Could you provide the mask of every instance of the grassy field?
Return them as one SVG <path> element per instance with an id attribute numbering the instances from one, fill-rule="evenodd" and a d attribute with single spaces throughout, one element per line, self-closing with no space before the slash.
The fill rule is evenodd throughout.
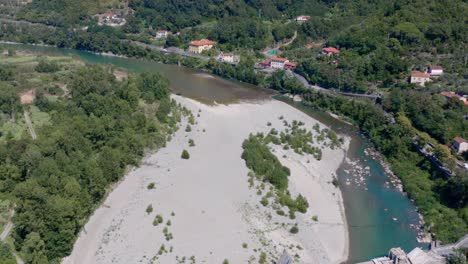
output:
<path id="1" fill-rule="evenodd" d="M 2 82 L 7 87 L 13 87 L 19 95 L 32 90 L 36 92 L 44 92 L 50 101 L 55 101 L 63 94 L 63 90 L 56 87 L 64 87 L 69 80 L 69 76 L 70 72 L 79 66 L 83 65 L 83 62 L 77 60 L 70 56 L 40 56 L 30 53 L 18 52 L 12 56 L 4 55 L 0 49 L 0 67 L 9 67 L 13 68 L 16 81 L 14 85 L 10 82 Z M 0 114 L 0 140 L 4 140 L 7 138 L 19 139 L 23 136 L 27 136 L 28 130 L 22 113 L 18 113 L 13 121 L 9 116 Z M 50 117 L 47 113 L 41 112 L 35 105 L 27 105 L 23 107 L 29 111 L 34 128 L 39 128 L 50 123 Z M 48 73 L 41 73 L 34 70 L 40 60 L 44 60 L 56 62 L 60 67 L 59 71 Z"/>
<path id="2" fill-rule="evenodd" d="M 42 112 L 35 106 L 30 106 L 29 109 L 30 114 L 32 122 L 35 128 L 39 128 L 42 126 L 51 124 L 50 123 L 50 116 L 48 113 Z"/>

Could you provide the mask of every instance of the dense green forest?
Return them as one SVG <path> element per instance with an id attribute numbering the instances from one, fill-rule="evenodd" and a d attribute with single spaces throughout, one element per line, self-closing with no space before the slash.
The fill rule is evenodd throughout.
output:
<path id="1" fill-rule="evenodd" d="M 86 222 L 89 216 L 104 196 L 109 185 L 120 179 L 128 166 L 136 166 L 148 148 L 157 148 L 165 145 L 167 135 L 174 131 L 176 123 L 175 105 L 169 99 L 168 81 L 157 73 L 137 75 L 123 81 L 117 81 L 107 68 L 88 65 L 65 68 L 57 63 L 45 62 L 60 68 L 56 71 L 44 73 L 44 62 L 32 68 L 32 76 L 38 76 L 43 80 L 60 80 L 66 82 L 70 95 L 66 97 L 57 97 L 41 91 L 37 93 L 34 108 L 38 108 L 42 115 L 50 116 L 48 123 L 38 127 L 38 140 L 32 140 L 26 132 L 18 140 L 7 134 L 0 136 L 0 187 L 1 197 L 14 201 L 16 213 L 13 220 L 15 224 L 13 235 L 15 248 L 27 263 L 57 263 L 63 257 L 70 253 L 76 236 Z M 7 115 L 3 122 L 16 122 L 7 117 L 20 114 L 22 107 L 19 103 L 18 94 L 20 79 L 27 75 L 25 66 L 12 66 L 12 80 L 1 81 L 0 101 L 10 101 L 9 105 L 2 104 L 1 115 Z M 7 258 L 3 248 L 0 248 L 0 258 Z M 23 61 L 27 59 L 14 57 L 10 61 Z"/>

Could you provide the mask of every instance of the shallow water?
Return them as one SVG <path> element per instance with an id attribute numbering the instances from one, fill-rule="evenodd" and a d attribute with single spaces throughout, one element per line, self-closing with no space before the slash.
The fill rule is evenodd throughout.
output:
<path id="1" fill-rule="evenodd" d="M 385 255 L 391 247 L 399 246 L 408 251 L 417 246 L 423 246 L 416 241 L 417 229 L 409 225 L 417 225 L 419 219 L 414 205 L 397 189 L 386 183 L 389 179 L 380 163 L 368 156 L 365 151 L 372 145 L 359 133 L 356 128 L 332 117 L 326 113 L 317 111 L 286 99 L 277 98 L 305 112 L 314 118 L 329 126 L 339 133 L 346 134 L 352 138 L 347 160 L 338 171 L 338 177 L 343 195 L 350 236 L 350 256 L 349 263 L 353 263 L 366 260 L 378 256 Z M 276 93 L 271 91 L 243 83 L 227 80 L 199 71 L 174 65 L 168 65 L 142 60 L 103 56 L 81 51 L 67 50 L 50 47 L 23 45 L 8 45 L 9 48 L 25 51 L 36 52 L 47 55 L 70 55 L 88 63 L 110 64 L 133 72 L 156 71 L 161 73 L 171 81 L 171 90 L 175 93 L 210 104 L 217 103 L 228 103 L 243 100 L 251 101 L 268 99 Z"/>
<path id="2" fill-rule="evenodd" d="M 371 143 L 359 133 L 355 127 L 332 117 L 328 114 L 305 106 L 300 103 L 295 103 L 283 97 L 278 97 L 278 99 L 292 105 L 316 119 L 329 126 L 335 131 L 351 137 L 350 147 L 347 154 L 347 159 L 337 172 L 341 190 L 343 194 L 344 203 L 350 236 L 350 254 L 348 263 L 356 263 L 387 254 L 389 249 L 393 247 L 400 247 L 407 252 L 418 246 L 424 248 L 428 245 L 418 243 L 416 239 L 418 233 L 417 226 L 420 219 L 415 207 L 406 196 L 393 186 L 389 184 L 390 180 L 380 162 L 372 158 L 367 151 L 371 147 Z"/>

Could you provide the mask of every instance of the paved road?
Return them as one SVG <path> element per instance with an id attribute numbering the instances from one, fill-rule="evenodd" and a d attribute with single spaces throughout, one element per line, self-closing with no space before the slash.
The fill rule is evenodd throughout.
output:
<path id="1" fill-rule="evenodd" d="M 191 57 L 200 59 L 205 60 L 209 60 L 211 57 L 199 54 L 191 53 L 179 48 L 175 47 L 170 47 L 166 49 L 160 46 L 158 46 L 137 41 L 132 41 L 122 40 L 125 42 L 129 42 L 138 46 L 147 48 L 159 51 L 165 53 L 171 53 L 176 54 L 187 57 Z"/>
<path id="2" fill-rule="evenodd" d="M 35 140 L 37 139 L 37 135 L 35 131 L 29 115 L 29 113 L 28 111 L 24 111 L 24 115 L 26 123 L 28 127 L 28 130 L 33 140 Z"/>

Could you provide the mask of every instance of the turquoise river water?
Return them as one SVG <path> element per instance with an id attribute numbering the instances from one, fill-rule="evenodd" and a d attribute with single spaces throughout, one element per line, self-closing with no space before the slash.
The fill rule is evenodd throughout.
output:
<path id="1" fill-rule="evenodd" d="M 355 263 L 386 254 L 391 247 L 401 247 L 407 251 L 417 246 L 425 247 L 416 240 L 419 217 L 414 206 L 409 199 L 389 183 L 390 179 L 379 162 L 370 155 L 369 150 L 371 145 L 359 132 L 355 127 L 332 117 L 326 113 L 314 110 L 279 96 L 275 97 L 301 110 L 340 133 L 348 135 L 352 139 L 346 160 L 337 172 L 341 190 L 343 195 L 350 236 L 350 253 L 348 263 Z M 141 60 L 104 56 L 79 51 L 37 46 L 21 45 L 15 45 L 7 46 L 25 52 L 32 52 L 47 55 L 70 55 L 88 63 L 107 64 L 126 69 L 131 72 L 156 71 L 160 72 L 171 81 L 171 88 L 173 92 L 208 103 L 226 103 L 238 100 L 251 100 L 266 99 L 275 94 L 271 91 L 246 84 L 226 80 L 187 68 Z"/>

